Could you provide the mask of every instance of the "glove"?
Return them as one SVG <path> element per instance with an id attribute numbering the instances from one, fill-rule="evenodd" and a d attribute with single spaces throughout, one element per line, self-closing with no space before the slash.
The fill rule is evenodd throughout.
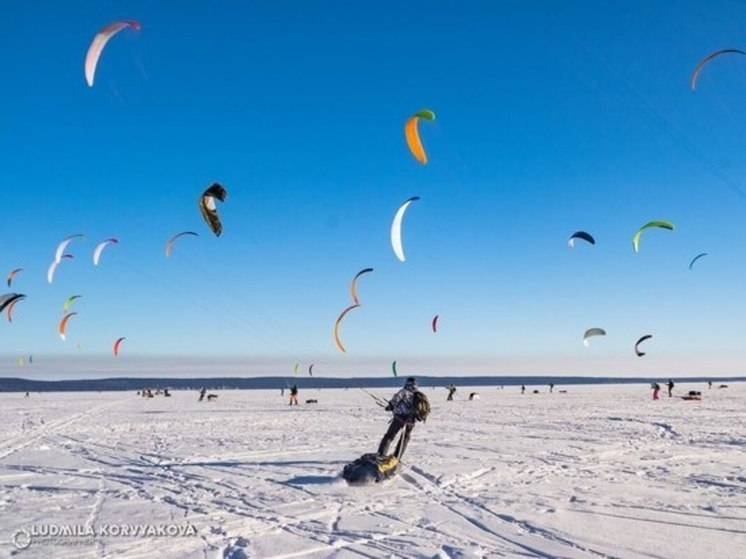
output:
<path id="1" fill-rule="evenodd" d="M 385 407 L 385 411 L 392 411 L 393 409 L 390 403 Z"/>

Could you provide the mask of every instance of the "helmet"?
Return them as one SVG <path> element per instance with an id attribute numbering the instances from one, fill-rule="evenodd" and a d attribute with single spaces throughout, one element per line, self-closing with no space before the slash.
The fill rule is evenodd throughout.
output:
<path id="1" fill-rule="evenodd" d="M 408 377 L 406 380 L 405 386 L 417 387 L 417 382 L 415 378 L 413 377 Z"/>

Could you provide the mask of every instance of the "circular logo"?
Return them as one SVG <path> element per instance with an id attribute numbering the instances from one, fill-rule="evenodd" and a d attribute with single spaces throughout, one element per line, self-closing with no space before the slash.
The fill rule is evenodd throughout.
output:
<path id="1" fill-rule="evenodd" d="M 31 544 L 31 534 L 27 530 L 23 529 L 17 529 L 13 534 L 11 538 L 11 542 L 13 546 L 20 550 L 27 549 Z"/>

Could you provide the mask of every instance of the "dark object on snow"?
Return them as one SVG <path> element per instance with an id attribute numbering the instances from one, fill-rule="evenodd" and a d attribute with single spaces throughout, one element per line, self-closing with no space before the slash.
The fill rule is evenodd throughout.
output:
<path id="1" fill-rule="evenodd" d="M 214 400 L 218 398 L 218 395 L 216 394 L 208 394 L 207 397 L 207 401 L 209 402 Z"/>
<path id="2" fill-rule="evenodd" d="M 726 384 L 722 384 L 718 386 L 718 389 L 728 388 L 728 385 Z"/>
<path id="3" fill-rule="evenodd" d="M 343 477 L 349 484 L 358 485 L 381 482 L 391 478 L 396 474 L 399 463 L 395 455 L 381 456 L 375 453 L 369 453 L 362 456 L 353 462 L 345 466 L 343 472 Z"/>
<path id="4" fill-rule="evenodd" d="M 445 388 L 447 388 L 449 392 L 448 394 L 447 401 L 451 401 L 453 400 L 453 396 L 455 393 L 457 389 L 456 388 L 453 384 L 450 385 Z"/>
<path id="5" fill-rule="evenodd" d="M 682 399 L 687 400 L 694 400 L 698 401 L 701 400 L 701 392 L 699 391 L 689 391 L 687 395 L 682 397 Z"/>
<path id="6" fill-rule="evenodd" d="M 567 392 L 567 390 L 560 390 L 559 393 L 564 394 L 568 393 Z"/>
<path id="7" fill-rule="evenodd" d="M 317 404 L 318 402 L 318 400 L 316 399 L 308 399 L 304 402 L 307 404 Z"/>
<path id="8" fill-rule="evenodd" d="M 533 394 L 538 394 L 541 392 L 538 390 L 533 390 Z"/>
<path id="9" fill-rule="evenodd" d="M 480 399 L 479 398 L 479 394 L 476 392 L 472 392 L 471 394 L 470 392 L 469 399 L 471 401 Z"/>

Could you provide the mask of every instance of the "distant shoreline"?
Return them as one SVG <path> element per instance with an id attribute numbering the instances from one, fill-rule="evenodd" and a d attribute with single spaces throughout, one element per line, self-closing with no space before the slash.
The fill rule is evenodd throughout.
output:
<path id="1" fill-rule="evenodd" d="M 171 378 L 155 377 L 132 378 L 128 377 L 74 380 L 43 381 L 18 378 L 0 378 L 0 392 L 72 392 L 95 391 L 136 391 L 143 388 L 160 389 L 199 389 L 203 387 L 210 390 L 232 389 L 255 390 L 280 389 L 296 384 L 303 389 L 326 388 L 387 388 L 399 386 L 403 382 L 402 378 L 384 377 L 338 378 L 320 377 L 265 376 L 261 377 L 229 377 Z M 552 383 L 556 386 L 611 384 L 648 384 L 654 380 L 660 382 L 666 381 L 668 377 L 623 377 L 542 376 L 429 376 L 415 374 L 421 387 L 440 387 L 452 384 L 459 386 L 547 386 Z M 746 377 L 671 377 L 675 383 L 707 383 L 711 381 L 714 386 L 731 382 L 745 382 Z"/>

